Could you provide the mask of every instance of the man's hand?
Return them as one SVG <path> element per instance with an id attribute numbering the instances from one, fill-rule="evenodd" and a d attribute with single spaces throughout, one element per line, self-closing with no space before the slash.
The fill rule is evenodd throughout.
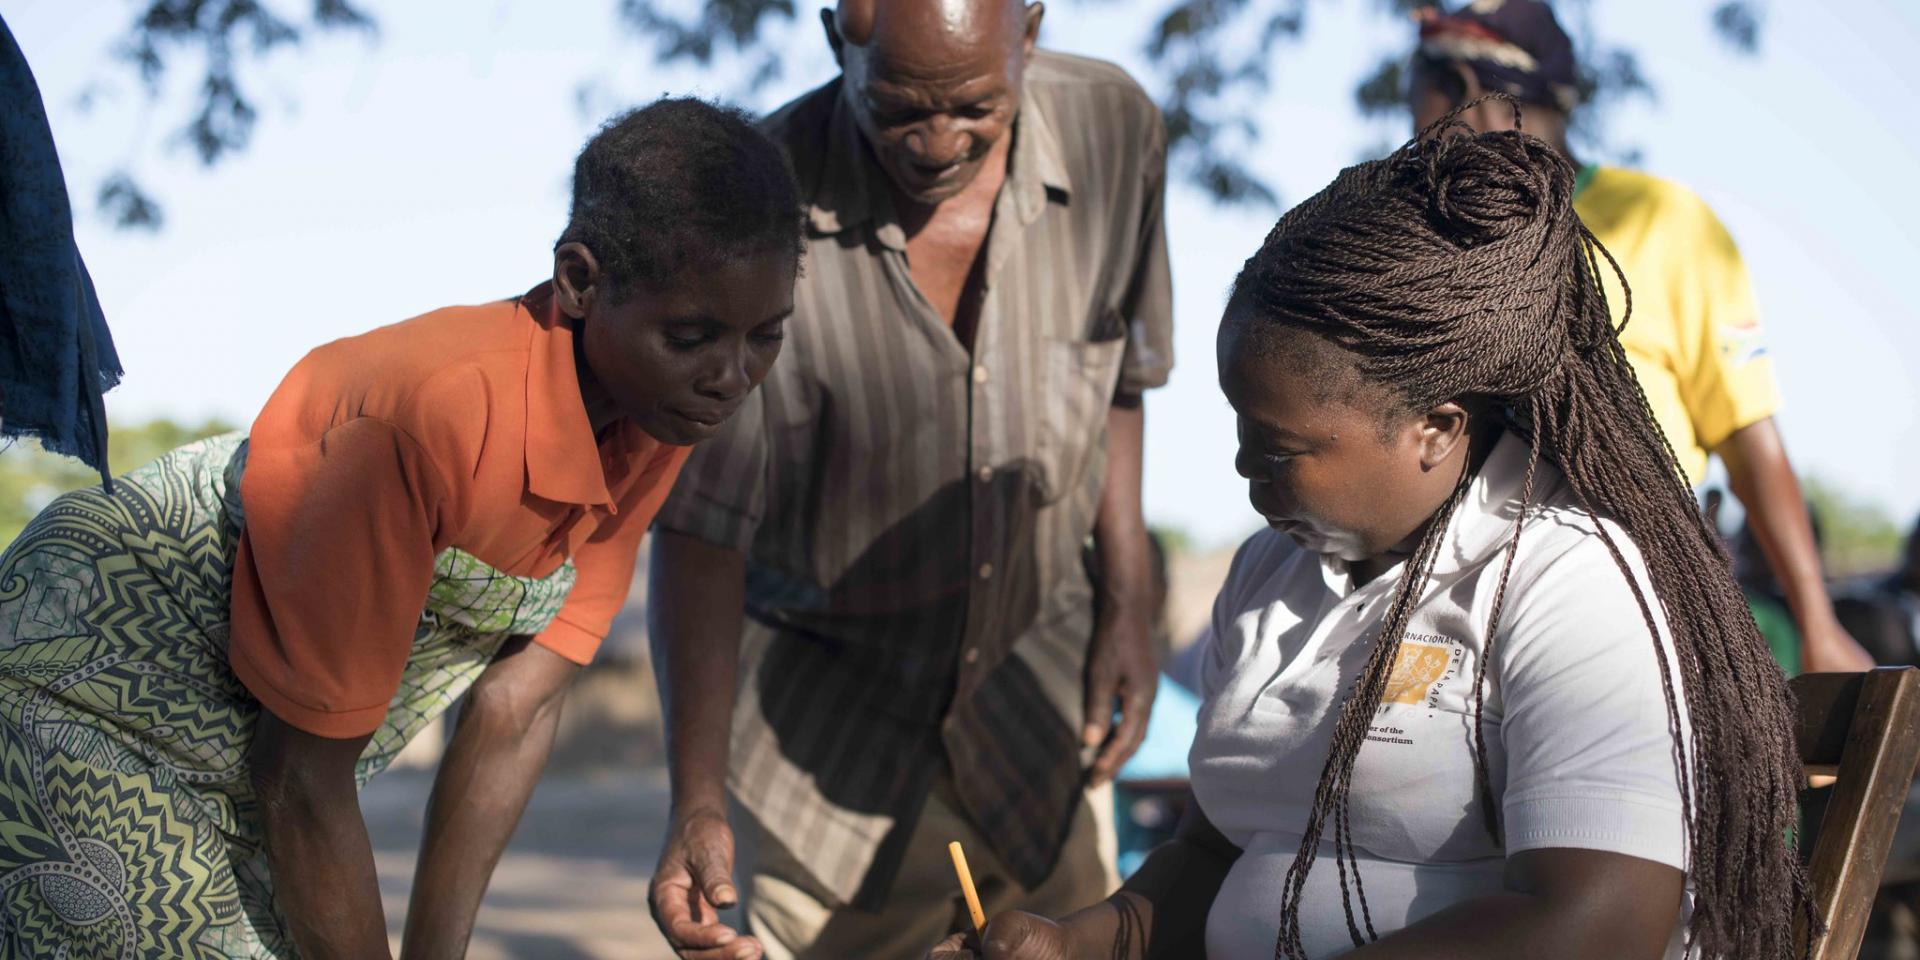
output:
<path id="1" fill-rule="evenodd" d="M 685 816 L 674 816 L 650 889 L 649 906 L 655 923 L 678 956 L 687 960 L 759 960 L 764 951 L 756 939 L 740 934 L 719 921 L 718 910 L 733 907 L 739 900 L 732 878 L 733 836 L 723 812 L 697 809 Z"/>
<path id="2" fill-rule="evenodd" d="M 1784 595 L 1801 637 L 1801 669 L 1805 672 L 1852 672 L 1873 668 L 1873 658 L 1846 633 L 1834 615 L 1804 498 L 1772 417 L 1739 429 L 1713 450 L 1726 465 L 1730 487 L 1746 509 L 1748 523 Z"/>
<path id="3" fill-rule="evenodd" d="M 1850 636 L 1833 616 L 1816 619 L 1801 627 L 1801 670 L 1806 673 L 1823 672 L 1859 672 L 1873 669 L 1876 665 L 1871 655 Z"/>
<path id="4" fill-rule="evenodd" d="M 998 915 L 987 927 L 984 952 L 977 937 L 971 933 L 955 934 L 934 947 L 925 960 L 1052 960 L 1073 960 L 1074 955 L 1066 929 L 1047 919 L 1028 913 L 1014 911 Z"/>
<path id="5" fill-rule="evenodd" d="M 1089 773 L 1089 783 L 1097 786 L 1113 778 L 1144 740 L 1149 713 L 1157 689 L 1158 667 L 1151 643 L 1151 626 L 1160 600 L 1154 579 L 1150 540 L 1141 514 L 1140 493 L 1144 412 L 1137 397 L 1118 398 L 1109 411 L 1107 435 L 1108 468 L 1093 530 L 1094 552 L 1099 570 L 1095 580 L 1095 629 L 1085 668 L 1085 715 L 1083 741 L 1088 748 L 1103 744 Z M 1112 720 L 1117 700 L 1121 718 L 1117 729 Z"/>
<path id="6" fill-rule="evenodd" d="M 649 905 L 655 922 L 680 957 L 692 960 L 756 960 L 764 954 L 760 943 L 721 924 L 716 911 L 734 906 L 739 897 L 733 884 L 734 839 L 726 819 L 725 780 L 744 605 L 744 553 L 664 529 L 655 533 L 648 608 L 650 633 L 658 645 L 661 691 L 668 718 L 668 751 L 673 793 L 672 814 L 662 854 L 649 890 Z"/>
<path id="7" fill-rule="evenodd" d="M 1113 778 L 1143 742 L 1149 714 L 1157 691 L 1158 669 L 1151 646 L 1148 616 L 1137 604 L 1103 596 L 1098 603 L 1095 635 L 1090 648 L 1085 674 L 1085 714 L 1084 743 L 1089 747 L 1102 745 L 1090 771 L 1090 783 L 1097 786 Z M 1116 700 L 1121 717 L 1117 727 L 1112 721 Z"/>

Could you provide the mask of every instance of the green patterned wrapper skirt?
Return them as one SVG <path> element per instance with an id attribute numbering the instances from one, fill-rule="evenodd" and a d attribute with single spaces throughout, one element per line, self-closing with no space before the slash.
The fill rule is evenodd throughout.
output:
<path id="1" fill-rule="evenodd" d="M 50 504 L 0 557 L 0 958 L 158 960 L 165 958 L 290 958 L 296 956 L 277 909 L 244 760 L 259 705 L 229 670 L 227 653 L 230 577 L 243 511 L 237 495 L 247 447 L 237 433 L 191 444 L 116 480 L 111 493 L 95 488 L 64 495 Z M 362 785 L 475 680 L 506 636 L 540 632 L 557 613 L 574 579 L 571 565 L 542 580 L 509 577 L 456 550 L 441 554 L 398 692 L 357 766 Z"/>

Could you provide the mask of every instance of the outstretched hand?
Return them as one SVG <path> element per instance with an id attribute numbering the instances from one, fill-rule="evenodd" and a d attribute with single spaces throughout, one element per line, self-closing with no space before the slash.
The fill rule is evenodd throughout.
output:
<path id="1" fill-rule="evenodd" d="M 1012 911 L 996 916 L 986 928 L 984 950 L 979 938 L 970 932 L 951 936 L 934 947 L 925 960 L 1073 960 L 1069 938 L 1064 928 L 1053 921 L 1026 912 Z"/>
<path id="2" fill-rule="evenodd" d="M 673 820 L 650 888 L 649 905 L 655 923 L 676 954 L 685 960 L 758 960 L 765 954 L 757 939 L 741 934 L 719 921 L 718 910 L 734 907 L 739 898 L 732 877 L 734 837 L 723 813 L 700 811 Z"/>

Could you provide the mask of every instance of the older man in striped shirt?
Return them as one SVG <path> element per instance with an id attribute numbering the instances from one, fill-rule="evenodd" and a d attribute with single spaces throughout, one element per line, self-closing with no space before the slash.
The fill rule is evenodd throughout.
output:
<path id="1" fill-rule="evenodd" d="M 954 888 L 943 845 L 965 841 L 989 910 L 1070 908 L 1107 892 L 1086 788 L 1107 779 L 1140 742 L 1156 682 L 1147 624 L 1149 558 L 1139 499 L 1143 390 L 1163 384 L 1171 367 L 1170 288 L 1163 219 L 1165 131 L 1154 105 L 1121 69 L 1034 49 L 1043 8 L 1013 0 L 848 0 L 822 17 L 843 74 L 770 116 L 765 128 L 788 149 L 808 202 L 809 240 L 784 359 L 720 436 L 696 449 L 659 521 L 650 605 L 668 698 L 675 812 L 653 891 L 654 916 L 683 957 L 915 957 L 955 926 Z M 722 925 L 713 909 L 732 905 L 736 829 L 748 936 Z M 1102 566 L 1090 577 L 1080 558 L 1091 536 Z"/>

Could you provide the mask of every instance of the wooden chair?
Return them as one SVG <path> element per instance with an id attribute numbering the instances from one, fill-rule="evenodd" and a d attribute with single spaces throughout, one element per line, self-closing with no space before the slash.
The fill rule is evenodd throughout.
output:
<path id="1" fill-rule="evenodd" d="M 1812 949 L 1812 960 L 1855 960 L 1882 878 L 1894 832 L 1920 759 L 1920 671 L 1912 667 L 1883 667 L 1864 673 L 1806 674 L 1788 682 L 1797 702 L 1799 751 L 1809 775 L 1837 777 L 1809 859 L 1810 884 L 1816 910 L 1826 923 L 1827 933 Z"/>

